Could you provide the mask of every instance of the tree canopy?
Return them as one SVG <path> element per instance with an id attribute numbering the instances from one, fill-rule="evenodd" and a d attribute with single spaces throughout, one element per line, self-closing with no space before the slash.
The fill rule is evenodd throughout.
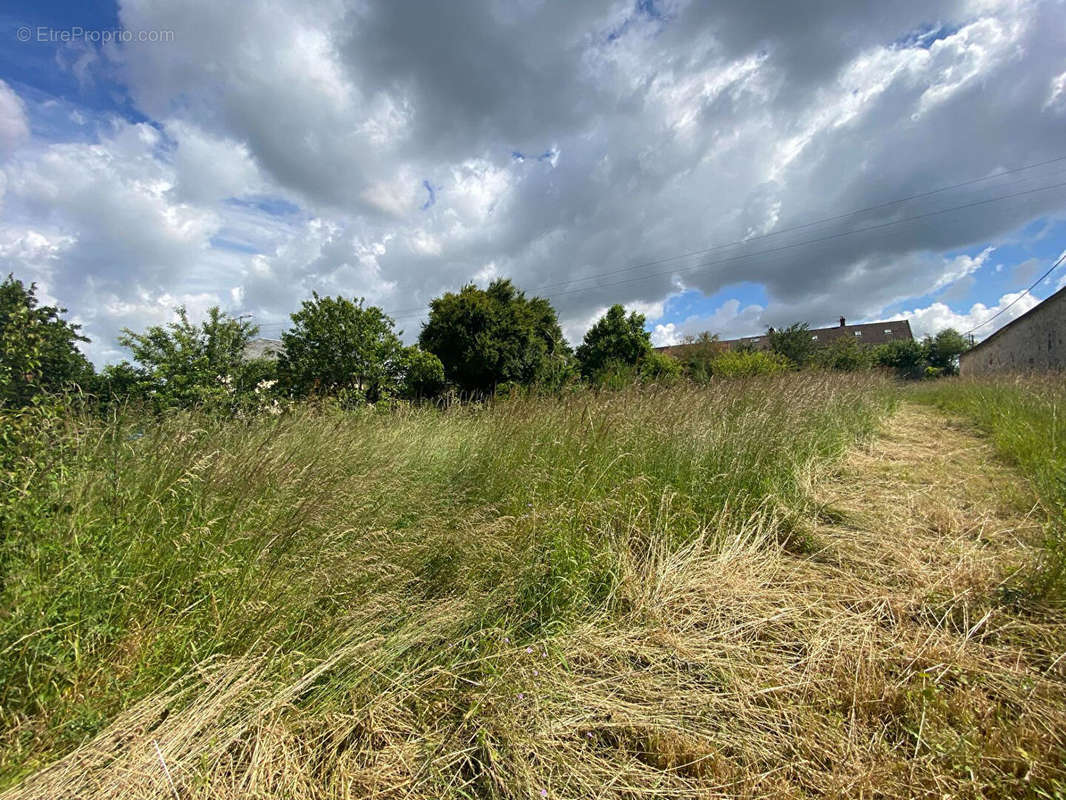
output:
<path id="1" fill-rule="evenodd" d="M 484 290 L 472 285 L 465 286 L 457 293 L 450 292 L 431 301 L 429 317 L 419 336 L 420 346 L 440 359 L 446 378 L 465 392 L 486 393 L 505 383 L 530 384 L 558 381 L 565 372 L 570 359 L 570 350 L 563 337 L 554 308 L 546 299 L 538 297 L 528 298 L 508 280 L 495 280 Z"/>
<path id="2" fill-rule="evenodd" d="M 205 320 L 198 325 L 190 323 L 185 307 L 176 307 L 177 321 L 149 328 L 142 334 L 125 328 L 118 342 L 129 349 L 138 367 L 134 370 L 138 378 L 139 389 L 161 406 L 192 406 L 223 399 L 232 394 L 235 384 L 242 382 L 248 363 L 245 359 L 245 349 L 248 342 L 258 331 L 257 325 L 230 317 L 216 306 L 210 309 Z M 131 371 L 126 366 L 110 371 L 116 378 L 128 379 Z"/>
<path id="3" fill-rule="evenodd" d="M 322 297 L 314 292 L 312 299 L 303 302 L 300 310 L 291 315 L 293 327 L 282 334 L 283 350 L 278 363 L 279 377 L 295 395 L 352 393 L 356 398 L 374 402 L 396 391 L 402 376 L 404 348 L 390 318 L 377 306 L 364 306 L 362 297 L 356 302 L 342 297 Z"/>
<path id="4" fill-rule="evenodd" d="M 38 394 L 56 392 L 89 382 L 95 374 L 92 365 L 78 349 L 76 343 L 90 341 L 78 331 L 81 327 L 62 318 L 68 309 L 56 306 L 40 306 L 36 294 L 36 284 L 26 285 L 9 274 L 0 285 L 0 393 L 0 406 L 19 407 L 29 404 Z"/>
<path id="5" fill-rule="evenodd" d="M 807 323 L 798 322 L 780 330 L 775 330 L 771 328 L 768 332 L 768 338 L 771 350 L 788 359 L 794 365 L 801 368 L 811 362 L 817 348 L 815 343 L 812 339 Z"/>
<path id="6" fill-rule="evenodd" d="M 649 333 L 644 329 L 645 317 L 634 311 L 627 316 L 622 304 L 615 304 L 586 332 L 583 342 L 576 350 L 576 356 L 582 376 L 589 378 L 611 365 L 635 366 L 651 356 L 653 352 Z"/>

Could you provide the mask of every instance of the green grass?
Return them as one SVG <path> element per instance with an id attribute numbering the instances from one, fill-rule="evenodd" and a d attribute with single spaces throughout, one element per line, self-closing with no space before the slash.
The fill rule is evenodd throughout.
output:
<path id="1" fill-rule="evenodd" d="M 11 535 L 0 625 L 0 786 L 84 743 L 142 697 L 172 690 L 171 709 L 193 702 L 183 688 L 222 662 L 256 664 L 255 703 L 281 687 L 298 686 L 284 701 L 313 716 L 358 707 L 391 686 L 410 685 L 411 676 L 454 670 L 471 686 L 502 679 L 495 654 L 529 642 L 545 648 L 578 620 L 627 610 L 621 584 L 631 579 L 633 563 L 649 562 L 712 532 L 798 515 L 808 503 L 800 476 L 874 430 L 893 401 L 882 380 L 828 375 L 789 375 L 746 381 L 521 399 L 446 409 L 341 412 L 304 407 L 284 416 L 232 421 L 185 413 L 159 423 L 135 416 L 73 423 L 65 435 L 63 471 L 57 485 L 32 499 L 43 512 Z M 431 689 L 420 682 L 402 707 L 414 717 L 441 713 Z M 463 719 L 474 710 L 452 695 L 446 713 Z"/>
<path id="2" fill-rule="evenodd" d="M 947 413 L 965 418 L 974 424 L 992 441 L 999 456 L 1015 466 L 1029 480 L 1042 505 L 1042 514 L 1046 516 L 1046 559 L 1034 570 L 1030 590 L 1044 601 L 1066 602 L 1066 418 L 1066 383 L 1060 374 L 1042 376 L 969 379 L 963 378 L 919 384 L 909 393 L 917 400 L 931 404 Z"/>

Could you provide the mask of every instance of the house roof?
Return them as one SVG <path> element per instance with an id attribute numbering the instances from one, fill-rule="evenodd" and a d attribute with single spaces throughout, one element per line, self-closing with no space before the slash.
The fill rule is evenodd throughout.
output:
<path id="1" fill-rule="evenodd" d="M 913 340 L 913 335 L 908 320 L 898 320 L 848 325 L 841 325 L 823 328 L 809 329 L 809 334 L 820 346 L 842 337 L 851 337 L 865 345 L 877 345 L 899 340 Z M 725 349 L 730 349 L 740 345 L 747 345 L 760 350 L 769 349 L 769 334 L 760 335 L 717 341 Z M 681 356 L 692 344 L 680 344 L 656 348 L 657 351 L 673 356 Z"/>

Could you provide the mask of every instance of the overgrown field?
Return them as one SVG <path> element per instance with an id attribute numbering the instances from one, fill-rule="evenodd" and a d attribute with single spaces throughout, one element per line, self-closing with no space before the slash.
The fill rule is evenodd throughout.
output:
<path id="1" fill-rule="evenodd" d="M 908 763 L 924 753 L 926 683 L 939 669 L 902 647 L 873 666 L 866 649 L 913 634 L 885 628 L 881 606 L 836 586 L 812 523 L 831 514 L 811 489 L 814 478 L 881 427 L 899 392 L 879 377 L 805 373 L 744 381 L 512 399 L 482 406 L 349 412 L 305 407 L 285 416 L 232 421 L 194 415 L 71 422 L 64 437 L 62 478 L 33 498 L 36 520 L 10 538 L 0 628 L 0 779 L 14 797 L 536 797 L 850 794 L 845 754 L 872 766 L 868 780 L 885 795 L 907 796 L 906 786 L 953 787 L 972 779 L 1053 787 L 1055 742 L 1039 733 L 1051 717 L 1041 709 L 1017 736 L 1006 718 L 952 718 L 945 731 L 991 725 L 987 760 Z M 986 688 L 991 706 L 1052 708 L 1044 679 L 998 677 Z M 938 626 L 914 640 L 922 658 L 950 632 Z M 867 724 L 876 737 L 853 739 Z"/>

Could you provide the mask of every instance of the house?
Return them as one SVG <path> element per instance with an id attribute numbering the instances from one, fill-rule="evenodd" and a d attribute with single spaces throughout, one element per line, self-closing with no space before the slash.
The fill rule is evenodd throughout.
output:
<path id="1" fill-rule="evenodd" d="M 847 337 L 865 346 L 874 346 L 894 341 L 906 341 L 914 339 L 908 320 L 901 320 L 847 325 L 844 317 L 840 317 L 838 326 L 811 329 L 807 332 L 818 346 L 825 346 L 837 339 Z M 717 344 L 724 349 L 731 349 L 742 346 L 767 351 L 770 347 L 769 334 L 762 334 L 735 339 L 718 340 Z M 686 349 L 693 346 L 687 343 L 656 348 L 657 351 L 676 357 L 682 357 Z"/>
<path id="2" fill-rule="evenodd" d="M 1066 286 L 1025 313 L 1001 328 L 960 357 L 960 374 L 967 376 L 1003 372 L 1020 372 L 1066 370 Z"/>

